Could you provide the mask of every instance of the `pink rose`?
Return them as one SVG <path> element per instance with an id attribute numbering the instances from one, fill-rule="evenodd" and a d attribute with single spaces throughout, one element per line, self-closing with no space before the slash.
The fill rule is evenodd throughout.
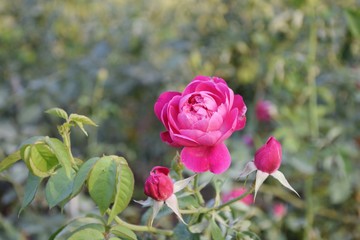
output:
<path id="1" fill-rule="evenodd" d="M 281 145 L 274 137 L 270 137 L 267 141 L 265 145 L 264 145 L 256 151 L 254 159 L 254 163 L 257 169 L 263 172 L 270 174 L 278 170 L 281 164 L 282 156 L 282 150 Z"/>
<path id="2" fill-rule="evenodd" d="M 245 113 L 247 109 L 241 96 L 237 94 L 235 95 L 223 79 L 216 77 L 197 76 L 184 90 L 182 93 L 169 91 L 162 93 L 155 104 L 154 109 L 156 115 L 167 130 L 161 133 L 161 139 L 172 146 L 179 147 L 184 147 L 181 153 L 181 159 L 184 165 L 191 170 L 197 172 L 204 172 L 209 170 L 214 173 L 219 174 L 227 170 L 231 162 L 230 154 L 223 141 L 230 137 L 233 132 L 244 128 L 246 121 Z"/>
<path id="3" fill-rule="evenodd" d="M 231 200 L 240 196 L 246 192 L 247 192 L 246 188 L 240 187 L 241 188 L 237 188 L 228 193 L 224 194 L 223 193 L 222 200 L 225 203 Z M 241 201 L 247 205 L 251 205 L 253 201 L 253 195 L 251 194 L 247 195 L 247 196 L 240 200 Z"/>
<path id="4" fill-rule="evenodd" d="M 271 102 L 267 100 L 261 100 L 256 104 L 255 109 L 255 114 L 258 121 L 263 122 L 268 122 L 276 115 L 277 111 L 277 110 L 274 104 Z"/>
<path id="5" fill-rule="evenodd" d="M 150 175 L 147 179 L 145 183 L 144 189 L 144 193 L 148 196 L 157 201 L 164 201 L 170 197 L 173 193 L 173 183 L 171 179 L 168 174 L 169 174 L 170 170 L 168 168 L 160 166 L 156 166 L 151 170 Z"/>

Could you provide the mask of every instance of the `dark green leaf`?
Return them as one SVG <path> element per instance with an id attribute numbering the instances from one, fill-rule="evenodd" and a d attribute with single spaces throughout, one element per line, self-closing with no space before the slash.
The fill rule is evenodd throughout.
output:
<path id="1" fill-rule="evenodd" d="M 25 186 L 24 195 L 22 202 L 21 208 L 19 212 L 19 215 L 22 211 L 22 210 L 26 208 L 33 200 L 37 191 L 38 187 L 40 184 L 42 180 L 43 179 L 39 177 L 34 175 L 30 172 L 29 172 L 26 184 Z"/>
<path id="2" fill-rule="evenodd" d="M 77 195 L 80 191 L 83 185 L 88 177 L 91 170 L 95 163 L 100 159 L 99 157 L 95 157 L 88 160 L 84 163 L 83 163 L 78 171 L 74 180 L 74 184 L 73 188 L 72 195 L 73 196 Z"/>
<path id="3" fill-rule="evenodd" d="M 88 179 L 88 187 L 90 195 L 95 202 L 99 208 L 101 214 L 104 214 L 110 204 L 113 200 L 115 192 L 117 167 L 115 161 L 113 161 L 111 157 L 103 157 L 98 160 L 92 169 L 90 175 Z"/>
<path id="4" fill-rule="evenodd" d="M 19 150 L 15 152 L 6 157 L 5 159 L 0 162 L 0 172 L 4 171 L 5 170 L 15 163 L 16 162 L 21 159 L 20 151 Z"/>
<path id="5" fill-rule="evenodd" d="M 54 152 L 58 160 L 62 166 L 64 168 L 67 175 L 69 178 L 71 175 L 72 168 L 71 165 L 71 157 L 65 145 L 59 140 L 55 138 L 51 138 L 47 137 L 45 139 L 46 142 Z"/>
<path id="6" fill-rule="evenodd" d="M 136 240 L 137 238 L 134 232 L 131 230 L 123 226 L 118 225 L 111 227 L 110 232 L 112 233 L 118 237 L 125 240 Z"/>
<path id="7" fill-rule="evenodd" d="M 134 177 L 132 172 L 128 165 L 118 163 L 117 165 L 116 184 L 116 189 L 114 203 L 112 207 L 111 212 L 109 216 L 108 223 L 111 223 L 115 216 L 124 210 L 128 205 L 131 199 L 133 193 L 134 187 Z"/>
<path id="8" fill-rule="evenodd" d="M 71 170 L 71 174 L 69 178 L 66 173 L 64 168 L 59 168 L 61 169 L 57 170 L 55 174 L 50 177 L 45 189 L 45 195 L 51 209 L 53 207 L 68 197 L 72 192 L 74 181 L 75 176 L 76 172 L 72 169 Z"/>
<path id="9" fill-rule="evenodd" d="M 60 117 L 66 120 L 68 119 L 68 115 L 63 109 L 59 108 L 52 108 L 48 110 L 47 109 L 46 113 L 59 117 Z"/>
<path id="10" fill-rule="evenodd" d="M 345 15 L 348 26 L 349 29 L 352 35 L 357 38 L 360 38 L 360 10 L 354 9 L 349 9 L 345 11 Z"/>

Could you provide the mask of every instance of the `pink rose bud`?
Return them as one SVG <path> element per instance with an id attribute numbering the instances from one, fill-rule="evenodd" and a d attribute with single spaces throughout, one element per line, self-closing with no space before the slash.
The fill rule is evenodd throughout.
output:
<path id="1" fill-rule="evenodd" d="M 282 156 L 282 152 L 281 145 L 274 137 L 270 137 L 267 141 L 265 145 L 258 149 L 255 154 L 254 163 L 257 169 L 261 171 L 266 173 L 271 174 L 279 169 L 281 162 Z"/>
<path id="2" fill-rule="evenodd" d="M 277 110 L 275 106 L 272 102 L 265 100 L 261 100 L 256 104 L 255 109 L 256 118 L 261 122 L 267 122 L 271 120 L 277 112 Z"/>
<path id="3" fill-rule="evenodd" d="M 285 205 L 282 203 L 276 203 L 273 207 L 273 213 L 275 217 L 279 219 L 283 218 L 286 214 L 287 213 L 287 209 Z"/>
<path id="4" fill-rule="evenodd" d="M 223 202 L 225 203 L 231 200 L 240 196 L 246 192 L 247 192 L 246 188 L 240 187 L 241 188 L 237 188 L 228 193 L 223 194 L 222 199 Z M 251 194 L 247 195 L 247 196 L 240 200 L 241 201 L 247 205 L 251 205 L 253 201 L 253 195 Z"/>
<path id="5" fill-rule="evenodd" d="M 151 170 L 150 175 L 147 179 L 145 183 L 144 189 L 144 193 L 148 196 L 152 198 L 157 201 L 164 201 L 170 197 L 173 193 L 174 190 L 173 183 L 169 175 L 170 170 L 168 168 L 160 166 L 156 166 Z"/>

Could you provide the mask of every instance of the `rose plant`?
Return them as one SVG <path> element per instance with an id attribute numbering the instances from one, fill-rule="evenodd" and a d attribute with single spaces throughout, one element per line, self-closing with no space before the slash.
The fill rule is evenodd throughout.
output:
<path id="1" fill-rule="evenodd" d="M 71 129 L 77 126 L 87 135 L 84 125 L 97 126 L 92 120 L 84 115 L 70 114 L 59 108 L 49 109 L 47 113 L 62 118 L 65 122 L 57 128 L 62 139 L 46 136 L 34 137 L 27 140 L 16 151 L 0 162 L 0 172 L 4 171 L 16 162 L 22 159 L 28 168 L 29 172 L 20 211 L 24 210 L 33 200 L 39 188 L 45 183 L 45 196 L 50 208 L 57 206 L 62 208 L 85 187 L 98 209 L 99 215 L 92 214 L 72 220 L 53 234 L 49 239 L 59 240 L 66 239 L 74 240 L 81 239 L 135 239 L 143 233 L 155 234 L 157 240 L 159 236 L 170 237 L 191 237 L 196 239 L 201 236 L 214 239 L 258 239 L 255 233 L 249 231 L 246 216 L 234 207 L 240 199 L 250 210 L 260 186 L 270 174 L 284 185 L 296 193 L 279 170 L 282 156 L 281 143 L 271 136 L 263 147 L 257 150 L 253 161 L 248 163 L 239 177 L 244 177 L 257 169 L 255 186 L 239 187 L 227 193 L 223 193 L 222 188 L 227 177 L 220 176 L 231 166 L 231 157 L 228 149 L 224 142 L 236 131 L 243 129 L 246 123 L 246 106 L 241 96 L 234 93 L 223 79 L 216 77 L 198 76 L 191 81 L 182 92 L 163 92 L 154 105 L 155 114 L 162 123 L 166 130 L 160 134 L 161 140 L 174 147 L 182 147 L 179 159 L 173 162 L 172 169 L 162 166 L 154 166 L 144 184 L 144 194 L 149 197 L 145 200 L 134 201 L 149 209 L 144 213 L 147 224 L 129 223 L 119 216 L 130 204 L 134 189 L 134 176 L 125 158 L 113 155 L 91 158 L 85 161 L 73 155 L 70 138 Z M 173 211 L 180 221 L 174 229 L 163 229 L 152 226 L 156 217 L 172 214 Z M 211 183 L 215 191 L 212 199 L 205 200 L 201 191 Z M 210 172 L 211 178 L 204 181 L 205 172 Z M 255 197 L 251 196 L 255 189 Z"/>

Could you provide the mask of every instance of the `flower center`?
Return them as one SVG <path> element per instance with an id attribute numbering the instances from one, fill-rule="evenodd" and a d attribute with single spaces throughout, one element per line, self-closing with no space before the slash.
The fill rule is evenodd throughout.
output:
<path id="1" fill-rule="evenodd" d="M 194 94 L 188 98 L 187 102 L 183 105 L 182 110 L 184 112 L 190 114 L 195 118 L 198 120 L 206 119 L 210 118 L 213 114 L 215 112 L 211 109 L 214 109 L 215 104 L 213 99 L 207 96 L 204 96 L 200 94 Z"/>

